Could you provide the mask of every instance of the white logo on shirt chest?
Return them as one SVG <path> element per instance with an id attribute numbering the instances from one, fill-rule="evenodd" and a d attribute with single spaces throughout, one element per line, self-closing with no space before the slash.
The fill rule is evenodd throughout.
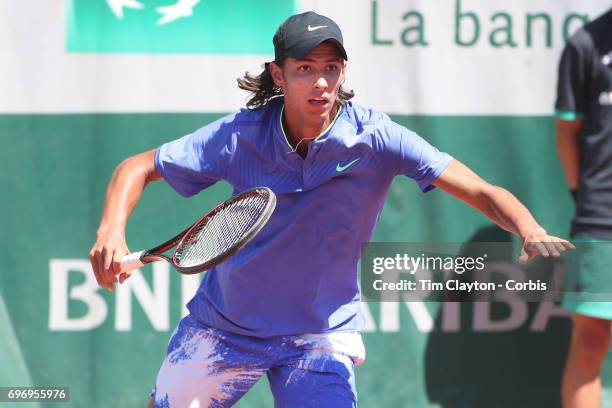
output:
<path id="1" fill-rule="evenodd" d="M 612 106 L 612 91 L 605 91 L 600 94 L 599 98 L 599 102 L 601 106 Z"/>

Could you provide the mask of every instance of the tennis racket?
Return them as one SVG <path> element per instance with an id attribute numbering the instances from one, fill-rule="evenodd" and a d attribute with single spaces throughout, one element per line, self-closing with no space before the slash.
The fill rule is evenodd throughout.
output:
<path id="1" fill-rule="evenodd" d="M 177 271 L 184 274 L 194 274 L 211 268 L 227 259 L 247 244 L 266 224 L 273 212 L 276 204 L 276 197 L 270 189 L 265 187 L 259 187 L 246 191 L 223 202 L 215 207 L 191 226 L 165 243 L 149 250 L 133 252 L 123 257 L 121 261 L 121 273 L 127 273 L 148 263 L 164 260 L 172 264 Z M 174 248 L 172 255 L 167 257 L 164 253 Z"/>

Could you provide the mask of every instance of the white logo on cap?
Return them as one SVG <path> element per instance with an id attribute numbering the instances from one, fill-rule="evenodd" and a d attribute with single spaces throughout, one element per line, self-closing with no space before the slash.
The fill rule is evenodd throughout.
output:
<path id="1" fill-rule="evenodd" d="M 328 26 L 324 25 L 312 27 L 309 25 L 307 28 L 308 31 L 313 31 L 318 29 L 321 28 L 327 27 Z"/>

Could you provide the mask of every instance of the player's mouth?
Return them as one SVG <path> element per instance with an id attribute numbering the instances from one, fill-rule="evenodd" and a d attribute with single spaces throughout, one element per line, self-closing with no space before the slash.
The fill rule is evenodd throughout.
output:
<path id="1" fill-rule="evenodd" d="M 329 98 L 323 97 L 316 97 L 314 98 L 310 98 L 308 101 L 311 106 L 321 108 L 326 108 L 329 103 Z"/>

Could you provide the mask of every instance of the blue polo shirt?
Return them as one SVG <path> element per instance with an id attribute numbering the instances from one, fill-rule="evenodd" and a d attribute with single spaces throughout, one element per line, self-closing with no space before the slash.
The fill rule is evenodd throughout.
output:
<path id="1" fill-rule="evenodd" d="M 363 327 L 357 269 L 362 244 L 369 241 L 378 220 L 392 180 L 399 174 L 414 179 L 422 191 L 427 191 L 453 158 L 441 152 L 413 132 L 393 122 L 384 114 L 347 102 L 329 128 L 309 144 L 307 158 L 300 157 L 286 141 L 280 119 L 284 100 L 279 96 L 257 110 L 245 109 L 222 118 L 188 135 L 159 147 L 155 157 L 156 168 L 168 183 L 183 196 L 191 196 L 220 180 L 228 182 L 236 193 L 258 186 L 266 186 L 275 192 L 277 199 L 276 209 L 268 223 L 255 238 L 238 253 L 220 265 L 206 272 L 198 291 L 188 305 L 189 312 L 205 324 L 235 333 L 258 337 L 340 331 L 358 331 Z"/>

